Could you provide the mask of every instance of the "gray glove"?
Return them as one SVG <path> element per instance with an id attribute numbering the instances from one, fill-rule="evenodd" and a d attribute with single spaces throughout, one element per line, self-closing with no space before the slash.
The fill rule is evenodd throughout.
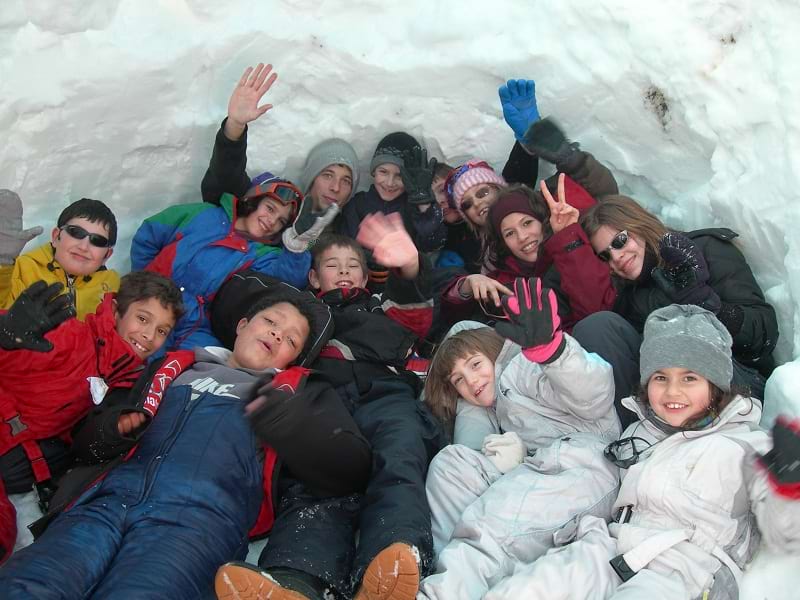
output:
<path id="1" fill-rule="evenodd" d="M 315 214 L 311 212 L 311 198 L 306 198 L 302 204 L 298 216 L 292 226 L 284 230 L 282 237 L 284 247 L 291 252 L 298 253 L 304 252 L 314 243 L 324 230 L 335 218 L 340 211 L 340 207 L 335 203 L 329 206 L 323 213 Z"/>
<path id="2" fill-rule="evenodd" d="M 30 228 L 26 230 L 22 230 L 22 202 L 17 193 L 3 188 L 0 192 L 0 265 L 8 265 L 13 264 L 15 259 L 28 241 L 41 234 L 43 230 L 40 226 Z"/>

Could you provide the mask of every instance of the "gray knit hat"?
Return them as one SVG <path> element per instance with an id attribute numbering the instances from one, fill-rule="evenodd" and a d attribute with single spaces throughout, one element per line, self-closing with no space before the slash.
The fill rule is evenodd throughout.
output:
<path id="1" fill-rule="evenodd" d="M 353 192 L 357 191 L 359 175 L 357 154 L 352 146 L 347 142 L 338 138 L 330 138 L 319 143 L 309 152 L 302 171 L 300 179 L 301 189 L 304 194 L 308 193 L 317 175 L 329 165 L 340 164 L 348 166 L 351 170 L 353 182 Z"/>
<path id="2" fill-rule="evenodd" d="M 640 353 L 640 379 L 642 386 L 646 385 L 651 375 L 656 371 L 663 368 L 678 367 L 688 369 L 704 377 L 724 391 L 729 391 L 733 373 L 731 349 L 732 343 L 731 335 L 713 313 L 695 305 L 680 305 L 674 304 L 652 312 L 648 317 L 644 327 L 644 338 Z"/>

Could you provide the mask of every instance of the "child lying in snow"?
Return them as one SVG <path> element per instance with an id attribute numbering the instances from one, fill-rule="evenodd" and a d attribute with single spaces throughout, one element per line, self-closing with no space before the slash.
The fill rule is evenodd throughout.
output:
<path id="1" fill-rule="evenodd" d="M 4 598 L 76 598 L 95 597 L 195 599 L 208 596 L 216 567 L 244 554 L 249 535 L 268 531 L 274 516 L 273 482 L 281 465 L 321 497 L 362 490 L 371 464 L 369 447 L 344 407 L 327 384 L 316 380 L 306 368 L 290 367 L 323 332 L 312 330 L 312 323 L 318 323 L 307 304 L 296 290 L 278 283 L 279 288 L 254 305 L 238 323 L 233 352 L 220 348 L 196 349 L 195 365 L 179 374 L 166 391 L 158 411 L 132 455 L 86 491 L 48 527 L 40 539 L 11 557 L 0 571 L 0 586 Z M 254 401 L 251 390 L 259 388 Z"/>
<path id="2" fill-rule="evenodd" d="M 479 598 L 520 565 L 543 555 L 558 538 L 557 532 L 586 513 L 608 519 L 618 484 L 618 469 L 603 459 L 603 448 L 619 435 L 620 427 L 613 405 L 613 384 L 609 364 L 583 350 L 574 339 L 560 331 L 554 292 L 541 288 L 541 279 L 515 280 L 515 295 L 503 300 L 510 321 L 498 323 L 497 330 L 510 340 L 505 342 L 488 327 L 462 331 L 445 340 L 435 355 L 426 383 L 426 400 L 440 416 L 451 420 L 459 395 L 454 444 L 441 451 L 431 464 L 426 485 L 438 558 L 437 572 L 421 582 L 419 598 L 460 599 Z"/>
<path id="3" fill-rule="evenodd" d="M 607 448 L 607 457 L 624 470 L 620 491 L 614 506 L 614 520 L 609 524 L 590 515 L 581 519 L 574 543 L 555 549 L 495 587 L 485 598 L 501 599 L 522 597 L 537 600 L 614 600 L 647 598 L 652 600 L 737 599 L 741 570 L 755 551 L 760 535 L 771 549 L 800 554 L 800 421 L 778 421 L 771 437 L 757 426 L 762 412 L 760 402 L 732 392 L 731 335 L 713 314 L 697 306 L 670 305 L 652 312 L 645 324 L 640 367 L 642 393 L 623 402 L 641 419 L 627 428 L 622 438 Z"/>

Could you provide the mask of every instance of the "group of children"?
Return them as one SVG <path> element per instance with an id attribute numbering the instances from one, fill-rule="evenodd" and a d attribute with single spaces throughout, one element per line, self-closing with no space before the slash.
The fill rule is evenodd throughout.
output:
<path id="1" fill-rule="evenodd" d="M 777 323 L 729 231 L 674 232 L 618 190 L 611 171 L 538 114 L 533 81 L 511 80 L 499 90 L 504 117 L 517 138 L 502 175 L 477 158 L 455 168 L 437 162 L 406 132 L 383 137 L 370 163 L 371 186 L 359 192 L 358 155 L 345 140 L 326 139 L 310 151 L 298 185 L 269 173 L 247 176 L 247 125 L 272 107 L 259 104 L 278 77 L 267 64 L 247 69 L 233 91 L 201 188 L 203 203 L 174 205 L 144 220 L 132 240 L 130 273 L 122 278 L 104 266 L 116 246 L 117 220 L 103 202 L 83 198 L 63 210 L 47 244 L 20 255 L 35 232 L 22 230 L 21 202 L 9 191 L 0 195 L 8 217 L 0 241 L 0 355 L 5 376 L 0 392 L 0 585 L 6 598 L 156 597 L 405 600 L 413 598 L 736 598 L 738 580 L 761 539 L 780 551 L 800 552 L 800 424 L 780 419 L 771 436 L 757 427 Z M 11 555 L 16 537 L 15 511 L 7 496 L 35 489 L 44 515 L 30 527 L 37 541 Z M 244 563 L 249 540 L 270 535 L 256 566 Z M 539 158 L 556 165 L 557 174 L 537 186 Z M 425 383 L 417 372 L 430 356 Z"/>

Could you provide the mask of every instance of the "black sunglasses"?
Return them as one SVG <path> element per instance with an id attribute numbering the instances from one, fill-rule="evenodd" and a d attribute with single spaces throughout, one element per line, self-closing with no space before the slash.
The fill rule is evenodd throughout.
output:
<path id="1" fill-rule="evenodd" d="M 71 237 L 77 240 L 82 240 L 88 236 L 90 244 L 96 247 L 103 248 L 108 248 L 111 244 L 108 238 L 99 234 L 91 233 L 79 226 L 70 224 L 60 227 L 59 230 L 64 231 Z"/>
<path id="2" fill-rule="evenodd" d="M 653 445 L 645 439 L 640 437 L 633 436 L 620 439 L 611 443 L 604 449 L 604 457 L 617 467 L 626 469 L 632 466 L 638 462 L 641 455 Z"/>
<path id="3" fill-rule="evenodd" d="M 629 237 L 627 230 L 623 230 L 616 234 L 607 248 L 596 254 L 599 259 L 604 262 L 609 262 L 611 258 L 610 251 L 612 250 L 620 250 L 627 244 Z"/>

